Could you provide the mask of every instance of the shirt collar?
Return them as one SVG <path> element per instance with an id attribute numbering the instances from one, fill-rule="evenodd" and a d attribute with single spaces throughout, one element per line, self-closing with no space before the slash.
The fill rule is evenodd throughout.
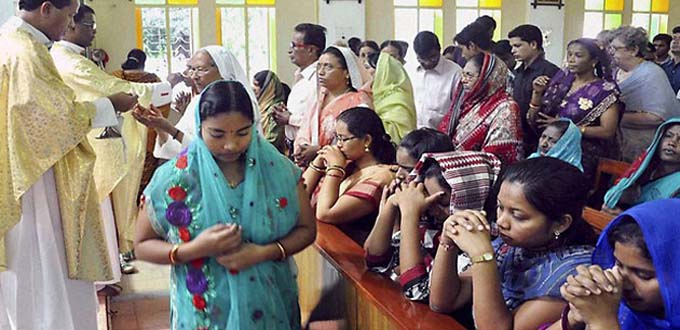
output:
<path id="1" fill-rule="evenodd" d="M 520 67 L 519 66 L 518 71 L 526 71 L 533 68 L 545 59 L 544 54 L 539 54 L 537 58 L 529 65 L 528 66 L 524 63 L 522 63 Z"/>
<path id="2" fill-rule="evenodd" d="M 299 69 L 297 71 L 302 75 L 304 79 L 309 80 L 313 77 L 316 72 L 317 65 L 318 61 L 315 61 L 300 72 Z"/>
<path id="3" fill-rule="evenodd" d="M 14 30 L 21 30 L 28 33 L 35 38 L 39 42 L 49 48 L 53 42 L 41 31 L 35 27 L 25 21 L 19 17 L 13 15 L 7 22 L 4 27 Z"/>
<path id="4" fill-rule="evenodd" d="M 85 48 L 81 46 L 66 40 L 61 40 L 56 43 L 62 46 L 68 50 L 78 54 L 83 54 L 85 50 Z"/>

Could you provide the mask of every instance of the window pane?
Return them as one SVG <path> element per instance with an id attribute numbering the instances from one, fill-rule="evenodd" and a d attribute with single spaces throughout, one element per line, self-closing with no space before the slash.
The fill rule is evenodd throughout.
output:
<path id="1" fill-rule="evenodd" d="M 198 0 L 168 0 L 168 4 L 173 5 L 196 5 L 198 4 Z"/>
<path id="2" fill-rule="evenodd" d="M 269 60 L 270 58 L 269 49 L 268 8 L 248 8 L 248 66 L 247 71 L 248 77 L 252 77 L 258 71 L 270 69 L 270 64 Z"/>
<path id="3" fill-rule="evenodd" d="M 583 36 L 586 37 L 594 38 L 599 32 L 603 30 L 603 14 L 600 12 L 586 12 L 584 16 Z"/>
<path id="4" fill-rule="evenodd" d="M 668 15 L 660 14 L 651 14 L 651 22 L 649 32 L 650 41 L 656 35 L 660 33 L 667 33 L 668 29 Z"/>
<path id="5" fill-rule="evenodd" d="M 160 76 L 165 76 L 168 72 L 167 54 L 166 23 L 165 8 L 142 8 L 142 29 L 143 49 L 147 55 L 146 68 L 149 71 L 155 73 Z"/>
<path id="6" fill-rule="evenodd" d="M 659 12 L 668 13 L 669 9 L 669 0 L 653 0 L 652 3 L 652 9 L 650 9 L 654 12 Z"/>
<path id="7" fill-rule="evenodd" d="M 636 11 L 650 11 L 651 5 L 651 0 L 633 0 L 633 10 Z"/>
<path id="8" fill-rule="evenodd" d="M 419 0 L 419 5 L 422 7 L 437 8 L 441 8 L 442 6 L 442 0 Z"/>
<path id="9" fill-rule="evenodd" d="M 247 0 L 247 4 L 250 5 L 271 5 L 271 6 L 275 5 L 275 0 Z"/>
<path id="10" fill-rule="evenodd" d="M 418 0 L 394 0 L 394 5 L 397 6 L 417 6 L 418 4 Z"/>
<path id="11" fill-rule="evenodd" d="M 585 9 L 588 10 L 603 10 L 604 8 L 604 0 L 585 0 Z"/>
<path id="12" fill-rule="evenodd" d="M 441 10 L 433 10 L 434 12 L 434 29 L 433 31 L 437 36 L 442 46 L 444 44 L 443 35 L 443 10 L 439 9 Z"/>
<path id="13" fill-rule="evenodd" d="M 480 7 L 491 8 L 501 8 L 502 4 L 501 5 L 501 0 L 480 0 Z"/>
<path id="14" fill-rule="evenodd" d="M 216 4 L 221 5 L 219 4 L 226 5 L 240 5 L 245 4 L 245 0 L 216 0 Z"/>
<path id="15" fill-rule="evenodd" d="M 461 31 L 464 27 L 473 22 L 477 19 L 478 15 L 478 9 L 456 9 L 456 30 L 457 32 Z"/>
<path id="16" fill-rule="evenodd" d="M 479 3 L 479 0 L 456 0 L 456 3 L 457 7 L 477 7 Z"/>
<path id="17" fill-rule="evenodd" d="M 615 29 L 622 25 L 622 15 L 620 14 L 605 14 L 604 25 L 604 29 L 609 29 L 607 30 Z"/>
<path id="18" fill-rule="evenodd" d="M 624 7 L 624 0 L 605 0 L 605 10 L 610 11 L 623 11 Z"/>
<path id="19" fill-rule="evenodd" d="M 230 50 L 238 60 L 241 63 L 245 65 L 246 61 L 245 9 L 243 8 L 221 8 L 221 21 L 222 41 L 222 45 Z"/>
<path id="20" fill-rule="evenodd" d="M 502 24 L 501 19 L 501 10 L 495 10 L 483 9 L 479 11 L 479 16 L 487 15 L 492 17 L 496 22 L 497 23 L 497 27 L 494 32 L 493 39 L 497 41 L 498 40 L 502 39 L 501 33 L 501 29 L 499 28 Z"/>
<path id="21" fill-rule="evenodd" d="M 138 5 L 164 5 L 166 4 L 166 0 L 135 0 L 135 4 Z"/>
<path id="22" fill-rule="evenodd" d="M 191 56 L 193 52 L 192 45 L 192 32 L 191 25 L 192 21 L 191 8 L 169 8 L 170 25 L 171 55 L 171 62 L 170 71 L 173 72 L 178 71 L 184 68 L 188 60 Z"/>
<path id="23" fill-rule="evenodd" d="M 419 30 L 417 31 L 429 31 L 434 32 L 434 10 L 430 9 L 421 9 L 419 12 Z"/>
<path id="24" fill-rule="evenodd" d="M 413 40 L 418 31 L 418 9 L 402 8 L 399 9 L 395 9 L 395 22 L 400 22 L 399 24 L 395 24 L 395 39 L 409 42 Z"/>
<path id="25" fill-rule="evenodd" d="M 647 30 L 649 31 L 649 27 L 650 15 L 648 14 L 634 13 L 632 16 L 632 20 L 631 25 L 633 26 L 642 27 Z"/>

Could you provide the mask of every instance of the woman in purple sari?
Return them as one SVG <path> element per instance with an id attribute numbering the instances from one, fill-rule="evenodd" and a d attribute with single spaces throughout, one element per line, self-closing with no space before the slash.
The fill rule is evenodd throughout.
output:
<path id="1" fill-rule="evenodd" d="M 605 50 L 598 46 L 597 40 L 583 38 L 571 41 L 568 46 L 567 59 L 568 64 L 567 68 L 558 72 L 551 79 L 545 76 L 538 77 L 534 82 L 534 90 L 527 117 L 530 123 L 539 130 L 544 129 L 549 124 L 562 118 L 568 118 L 578 126 L 583 136 L 581 144 L 583 152 L 582 161 L 585 175 L 592 181 L 600 157 L 619 159 L 619 149 L 615 138 L 619 120 L 619 91 L 612 77 L 608 56 Z"/>

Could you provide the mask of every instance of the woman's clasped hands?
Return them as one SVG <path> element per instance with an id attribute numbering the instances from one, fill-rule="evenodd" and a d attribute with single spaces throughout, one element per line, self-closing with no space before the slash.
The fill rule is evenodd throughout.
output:
<path id="1" fill-rule="evenodd" d="M 568 321 L 571 327 L 576 328 L 586 325 L 593 329 L 614 329 L 618 326 L 617 315 L 623 291 L 623 276 L 619 267 L 615 266 L 610 269 L 602 269 L 599 265 L 586 266 L 582 265 L 576 267 L 577 275 L 571 275 L 567 278 L 567 282 L 561 288 L 562 297 L 569 303 Z"/>
<path id="2" fill-rule="evenodd" d="M 491 227 L 486 217 L 486 212 L 478 210 L 460 210 L 455 212 L 444 222 L 442 234 L 443 237 L 453 242 L 458 248 L 472 257 L 481 255 L 488 252 L 492 252 L 491 237 L 490 233 Z"/>

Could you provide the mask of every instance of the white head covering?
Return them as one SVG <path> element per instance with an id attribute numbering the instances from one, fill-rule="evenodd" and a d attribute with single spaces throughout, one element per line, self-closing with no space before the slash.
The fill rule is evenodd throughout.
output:
<path id="1" fill-rule="evenodd" d="M 363 85 L 363 79 L 360 68 L 357 61 L 356 57 L 352 51 L 348 47 L 333 46 L 329 46 L 329 48 L 335 48 L 341 52 L 347 65 L 347 70 L 349 73 L 352 86 L 354 89 L 359 90 Z"/>
<path id="2" fill-rule="evenodd" d="M 208 53 L 217 67 L 221 77 L 225 80 L 239 81 L 245 88 L 250 98 L 253 108 L 254 116 L 254 120 L 258 127 L 258 131 L 262 134 L 261 123 L 261 116 L 257 99 L 253 90 L 252 91 L 251 83 L 241 65 L 231 51 L 222 46 L 212 45 L 201 48 L 199 51 L 204 51 Z"/>

